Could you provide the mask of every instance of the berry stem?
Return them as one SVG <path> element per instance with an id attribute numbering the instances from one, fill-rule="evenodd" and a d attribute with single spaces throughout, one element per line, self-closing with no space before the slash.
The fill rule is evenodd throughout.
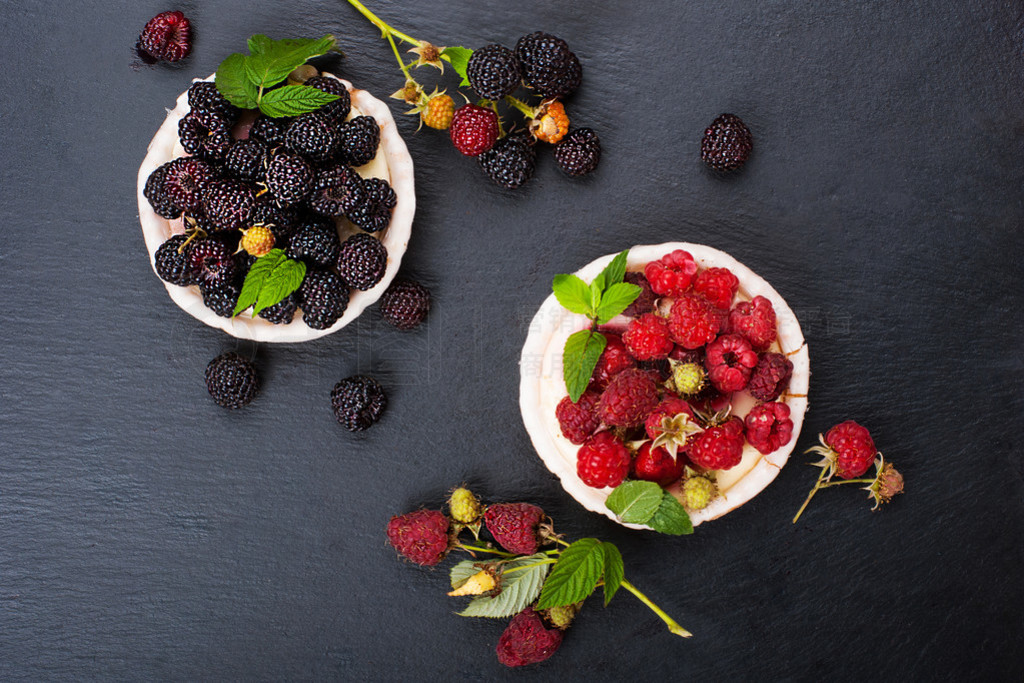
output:
<path id="1" fill-rule="evenodd" d="M 819 489 L 823 487 L 823 480 L 828 470 L 823 468 L 815 484 L 807 498 L 796 514 L 792 521 L 795 524 L 808 505 L 811 500 Z"/>
<path id="2" fill-rule="evenodd" d="M 667 624 L 671 633 L 687 638 L 693 635 L 681 626 L 673 619 L 632 584 L 625 579 L 621 581 L 621 586 L 638 598 L 643 603 L 647 606 Z"/>
<path id="3" fill-rule="evenodd" d="M 508 104 L 523 114 L 526 118 L 531 119 L 535 118 L 537 112 L 536 108 L 532 108 L 524 102 L 510 95 L 506 95 L 504 99 Z"/>
<path id="4" fill-rule="evenodd" d="M 476 552 L 481 552 L 490 553 L 508 558 L 518 557 L 516 555 L 502 551 L 490 548 L 478 546 L 470 545 L 462 543 L 458 543 L 454 547 L 464 550 L 471 553 Z"/>
<path id="5" fill-rule="evenodd" d="M 397 46 L 393 38 L 391 33 L 387 33 L 386 37 L 392 48 L 397 61 L 402 72 L 406 78 L 407 82 L 416 82 L 411 76 L 397 48 Z"/>
<path id="6" fill-rule="evenodd" d="M 864 483 L 870 484 L 875 482 L 876 478 L 861 478 L 857 479 L 853 479 L 827 482 L 822 484 L 820 488 L 825 488 L 833 486 L 845 484 Z"/>
<path id="7" fill-rule="evenodd" d="M 389 37 L 394 36 L 405 42 L 419 46 L 421 41 L 415 39 L 400 31 L 396 30 L 380 19 L 367 8 L 358 0 L 348 0 L 349 4 L 356 8 L 360 13 L 381 30 L 384 37 Z"/>

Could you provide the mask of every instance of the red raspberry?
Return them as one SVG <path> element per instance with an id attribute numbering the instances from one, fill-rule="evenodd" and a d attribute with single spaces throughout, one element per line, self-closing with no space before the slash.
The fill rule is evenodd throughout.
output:
<path id="1" fill-rule="evenodd" d="M 594 391 L 585 391 L 577 403 L 573 403 L 569 396 L 564 397 L 556 408 L 556 415 L 563 435 L 573 444 L 580 445 L 597 430 L 600 424 L 600 420 L 597 414 L 597 405 L 601 395 Z"/>
<path id="2" fill-rule="evenodd" d="M 740 418 L 733 416 L 721 425 L 708 428 L 698 436 L 692 447 L 688 450 L 688 456 L 693 463 L 706 469 L 726 470 L 738 465 L 742 460 L 744 424 Z"/>
<path id="3" fill-rule="evenodd" d="M 666 359 L 675 346 L 669 334 L 668 321 L 664 318 L 653 313 L 647 313 L 631 321 L 622 338 L 623 343 L 634 358 L 641 361 Z"/>
<path id="4" fill-rule="evenodd" d="M 630 470 L 631 460 L 629 452 L 621 441 L 612 432 L 604 431 L 593 436 L 585 442 L 577 452 L 577 474 L 586 485 L 597 488 L 618 486 L 624 481 Z"/>
<path id="5" fill-rule="evenodd" d="M 702 295 L 717 308 L 723 310 L 728 310 L 737 291 L 739 286 L 738 278 L 728 269 L 715 267 L 704 270 L 697 275 L 693 285 L 693 291 Z"/>
<path id="6" fill-rule="evenodd" d="M 697 265 L 690 253 L 683 250 L 676 250 L 658 260 L 649 262 L 645 267 L 644 273 L 654 291 L 661 296 L 673 297 L 679 297 L 689 289 L 697 271 Z"/>
<path id="7" fill-rule="evenodd" d="M 529 555 L 537 552 L 540 541 L 537 530 L 546 515 L 540 507 L 526 503 L 493 504 L 488 507 L 484 516 L 484 524 L 497 543 L 511 553 Z"/>
<path id="8" fill-rule="evenodd" d="M 877 450 L 870 434 L 866 428 L 851 420 L 839 424 L 831 428 L 824 436 L 824 441 L 831 453 L 826 455 L 835 462 L 837 474 L 845 480 L 862 476 L 871 466 L 877 455 Z"/>
<path id="9" fill-rule="evenodd" d="M 147 22 L 138 40 L 137 48 L 142 56 L 147 56 L 155 60 L 164 60 L 170 62 L 175 62 L 181 60 L 189 54 L 191 47 L 190 22 L 181 11 L 167 11 L 156 16 Z"/>
<path id="10" fill-rule="evenodd" d="M 624 277 L 625 282 L 639 286 L 642 291 L 634 301 L 623 311 L 623 315 L 631 317 L 635 317 L 652 311 L 658 296 L 654 293 L 648 280 L 642 273 L 634 272 L 627 272 Z"/>
<path id="11" fill-rule="evenodd" d="M 739 391 L 745 388 L 758 361 L 758 357 L 747 340 L 742 336 L 735 334 L 727 334 L 719 337 L 707 347 L 705 366 L 708 371 L 708 377 L 714 387 L 721 393 L 727 393 Z"/>
<path id="12" fill-rule="evenodd" d="M 774 401 L 786 390 L 793 370 L 793 363 L 781 353 L 763 353 L 760 358 L 750 379 L 747 389 L 754 398 L 763 401 Z"/>
<path id="13" fill-rule="evenodd" d="M 386 531 L 390 543 L 406 558 L 420 565 L 431 566 L 438 564 L 445 556 L 449 549 L 449 520 L 442 512 L 434 510 L 419 510 L 404 515 L 392 517 Z"/>
<path id="14" fill-rule="evenodd" d="M 754 407 L 745 418 L 745 435 L 748 442 L 762 454 L 769 454 L 779 449 L 790 441 L 794 425 L 790 417 L 790 408 L 785 403 L 769 402 Z"/>
<path id="15" fill-rule="evenodd" d="M 726 325 L 728 332 L 744 336 L 751 344 L 756 351 L 766 351 L 776 338 L 776 315 L 770 301 L 762 296 L 756 296 L 751 302 L 740 302 L 730 311 Z"/>
<path id="16" fill-rule="evenodd" d="M 499 662 L 509 667 L 517 667 L 542 662 L 554 654 L 561 644 L 564 632 L 557 628 L 548 629 L 538 614 L 532 608 L 528 608 L 513 618 L 500 637 L 496 650 Z"/>
<path id="17" fill-rule="evenodd" d="M 658 403 L 657 385 L 648 373 L 642 370 L 630 368 L 621 372 L 613 378 L 601 396 L 598 407 L 598 415 L 605 424 L 613 426 L 630 427 L 640 425 Z"/>
<path id="18" fill-rule="evenodd" d="M 455 111 L 449 129 L 451 139 L 454 145 L 463 155 L 475 157 L 491 148 L 497 140 L 499 135 L 498 115 L 490 109 L 471 104 L 466 104 Z"/>
<path id="19" fill-rule="evenodd" d="M 709 303 L 703 296 L 691 294 L 684 294 L 673 301 L 669 319 L 669 328 L 672 339 L 681 346 L 687 349 L 696 349 L 713 340 L 718 333 L 723 321 L 722 314 Z"/>
<path id="20" fill-rule="evenodd" d="M 655 482 L 664 487 L 678 481 L 682 476 L 684 469 L 684 464 L 682 458 L 678 460 L 671 455 L 665 448 L 660 447 L 652 448 L 652 442 L 644 442 L 638 451 L 632 465 L 632 474 L 638 479 Z"/>
<path id="21" fill-rule="evenodd" d="M 606 346 L 599 359 L 592 376 L 593 382 L 600 388 L 604 389 L 615 375 L 628 368 L 635 367 L 636 363 L 634 358 L 630 355 L 619 335 L 604 332 L 607 341 Z"/>
<path id="22" fill-rule="evenodd" d="M 675 396 L 667 396 L 662 400 L 650 414 L 645 421 L 645 429 L 646 433 L 651 439 L 655 439 L 662 434 L 662 422 L 665 417 L 673 417 L 682 413 L 686 413 L 693 420 L 694 414 L 690 405 L 684 400 Z"/>

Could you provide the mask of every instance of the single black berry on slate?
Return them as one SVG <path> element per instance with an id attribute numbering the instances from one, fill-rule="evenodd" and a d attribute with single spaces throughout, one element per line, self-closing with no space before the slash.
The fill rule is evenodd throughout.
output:
<path id="1" fill-rule="evenodd" d="M 367 376 L 357 375 L 342 380 L 336 384 L 331 393 L 332 408 L 337 420 L 347 429 L 354 432 L 366 430 L 380 419 L 387 405 L 387 397 L 381 385 L 374 379 Z"/>
<path id="2" fill-rule="evenodd" d="M 481 97 L 491 100 L 498 100 L 515 91 L 522 80 L 520 65 L 513 52 L 504 46 L 497 44 L 491 44 L 474 51 L 467 64 L 467 77 L 471 86 Z"/>
<path id="3" fill-rule="evenodd" d="M 400 279 L 393 282 L 387 289 L 380 299 L 380 310 L 383 318 L 389 323 L 402 330 L 410 330 L 418 326 L 425 318 L 430 309 L 431 299 L 429 291 L 418 283 L 405 279 Z"/>
<path id="4" fill-rule="evenodd" d="M 705 131 L 701 145 L 701 157 L 706 164 L 713 169 L 721 171 L 729 171 L 738 169 L 747 161 L 752 149 L 752 135 L 749 129 L 738 116 L 726 113 L 716 118 Z"/>
<path id="5" fill-rule="evenodd" d="M 580 128 L 572 131 L 560 142 L 555 146 L 554 157 L 557 164 L 562 171 L 571 176 L 581 176 L 592 172 L 597 166 L 600 160 L 601 152 L 600 138 L 591 128 Z"/>
<path id="6" fill-rule="evenodd" d="M 252 401 L 259 389 L 259 378 L 253 363 L 232 352 L 228 352 L 217 357 L 208 364 L 205 373 L 206 386 L 211 396 L 218 405 L 231 409 L 243 407 Z"/>
<path id="7" fill-rule="evenodd" d="M 519 187 L 532 177 L 535 169 L 535 149 L 519 136 L 508 136 L 501 139 L 489 150 L 481 154 L 477 158 L 482 169 L 491 180 L 500 186 L 511 189 Z"/>

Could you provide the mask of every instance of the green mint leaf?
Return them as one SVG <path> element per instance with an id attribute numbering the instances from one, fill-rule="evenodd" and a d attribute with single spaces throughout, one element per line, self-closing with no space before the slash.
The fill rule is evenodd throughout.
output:
<path id="1" fill-rule="evenodd" d="M 500 584 L 502 589 L 494 596 L 484 595 L 475 597 L 459 615 L 469 617 L 505 618 L 520 612 L 535 601 L 540 593 L 551 565 L 549 557 L 543 553 L 521 557 L 503 564 Z"/>
<path id="2" fill-rule="evenodd" d="M 325 104 L 338 99 L 337 95 L 327 93 L 313 87 L 302 85 L 288 85 L 266 92 L 259 103 L 259 110 L 270 117 L 291 117 L 317 110 Z"/>
<path id="3" fill-rule="evenodd" d="M 449 62 L 462 79 L 460 87 L 470 85 L 467 74 L 468 62 L 474 50 L 459 46 L 453 46 L 444 48 L 441 54 L 442 58 Z"/>
<path id="4" fill-rule="evenodd" d="M 624 277 L 628 253 L 628 249 L 615 256 L 612 260 L 593 281 L 602 292 L 612 285 L 622 282 Z"/>
<path id="5" fill-rule="evenodd" d="M 337 41 L 331 34 L 319 39 L 300 39 L 272 40 L 264 36 L 257 35 L 250 42 L 250 51 L 255 46 L 258 51 L 252 53 L 245 61 L 246 78 L 258 87 L 267 88 L 285 79 L 293 70 L 313 57 L 320 56 L 337 47 Z"/>
<path id="6" fill-rule="evenodd" d="M 306 265 L 300 261 L 286 258 L 275 267 L 267 276 L 260 291 L 253 312 L 254 316 L 265 308 L 275 305 L 299 288 L 306 274 Z"/>
<path id="7" fill-rule="evenodd" d="M 665 491 L 661 503 L 657 511 L 647 524 L 657 532 L 672 535 L 686 535 L 694 533 L 692 522 L 686 510 L 672 494 Z"/>
<path id="8" fill-rule="evenodd" d="M 592 310 L 596 311 L 600 305 L 603 292 L 602 286 L 595 280 L 589 285 L 590 305 Z"/>
<path id="9" fill-rule="evenodd" d="M 619 588 L 624 578 L 624 563 L 620 552 L 615 545 L 604 541 L 602 544 L 604 552 L 604 603 L 606 607 Z"/>
<path id="10" fill-rule="evenodd" d="M 582 601 L 593 593 L 604 572 L 605 553 L 601 541 L 593 538 L 584 538 L 574 543 L 563 551 L 543 586 L 537 606 L 541 609 L 567 605 Z"/>
<path id="11" fill-rule="evenodd" d="M 553 277 L 552 289 L 556 298 L 562 306 L 573 313 L 590 316 L 594 314 L 591 305 L 591 295 L 588 285 L 576 275 L 566 274 L 560 274 Z"/>
<path id="12" fill-rule="evenodd" d="M 563 378 L 571 400 L 576 403 L 585 391 L 600 357 L 607 343 L 607 339 L 600 333 L 590 330 L 582 330 L 573 334 L 567 339 L 563 353 Z"/>
<path id="13" fill-rule="evenodd" d="M 450 578 L 452 590 L 460 587 L 474 575 L 478 573 L 481 569 L 476 565 L 480 562 L 470 559 L 460 561 L 450 569 Z"/>
<path id="14" fill-rule="evenodd" d="M 595 314 L 596 319 L 599 324 L 604 324 L 620 314 L 643 292 L 641 287 L 628 283 L 620 282 L 611 285 L 604 291 Z"/>
<path id="15" fill-rule="evenodd" d="M 287 258 L 285 252 L 280 249 L 273 249 L 265 255 L 254 262 L 246 276 L 238 301 L 232 315 L 234 317 L 256 303 L 269 275 Z"/>
<path id="16" fill-rule="evenodd" d="M 252 96 L 245 70 L 246 56 L 239 53 L 235 53 L 230 55 L 221 63 L 216 72 L 215 83 L 218 90 L 226 99 L 234 105 L 241 108 L 256 108 L 256 99 Z"/>
<path id="17" fill-rule="evenodd" d="M 607 508 L 616 514 L 623 522 L 637 524 L 646 524 L 658 510 L 662 502 L 664 491 L 656 482 L 634 480 L 625 482 L 614 489 L 606 501 Z"/>

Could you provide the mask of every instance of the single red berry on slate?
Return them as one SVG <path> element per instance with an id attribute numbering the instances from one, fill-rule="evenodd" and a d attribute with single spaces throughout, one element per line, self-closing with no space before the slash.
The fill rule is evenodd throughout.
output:
<path id="1" fill-rule="evenodd" d="M 594 391 L 585 391 L 577 402 L 573 403 L 569 396 L 564 397 L 556 408 L 556 415 L 563 435 L 572 443 L 576 445 L 581 445 L 596 431 L 600 424 L 600 419 L 597 414 L 597 406 L 601 395 Z"/>
<path id="2" fill-rule="evenodd" d="M 538 527 L 546 516 L 540 507 L 526 503 L 504 503 L 488 506 L 484 516 L 484 524 L 497 543 L 510 553 L 530 555 L 537 552 L 540 540 L 538 536 Z"/>
<path id="3" fill-rule="evenodd" d="M 831 428 L 824 436 L 824 440 L 834 455 L 837 474 L 845 480 L 862 476 L 871 466 L 877 455 L 877 449 L 869 432 L 866 428 L 851 420 L 839 424 Z"/>
<path id="4" fill-rule="evenodd" d="M 741 463 L 744 440 L 744 423 L 740 418 L 733 416 L 721 425 L 710 427 L 699 435 L 688 452 L 688 456 L 693 463 L 706 469 L 727 470 Z"/>
<path id="5" fill-rule="evenodd" d="M 739 286 L 738 278 L 727 268 L 714 267 L 701 271 L 697 276 L 693 284 L 694 292 L 701 294 L 711 303 L 719 309 L 728 311 Z"/>
<path id="6" fill-rule="evenodd" d="M 652 443 L 648 441 L 641 445 L 632 464 L 632 473 L 638 479 L 655 482 L 662 486 L 668 486 L 681 478 L 684 470 L 684 463 L 682 458 L 676 459 L 663 447 L 652 447 Z"/>
<path id="7" fill-rule="evenodd" d="M 605 424 L 613 426 L 630 427 L 640 425 L 658 403 L 658 392 L 656 383 L 647 372 L 639 369 L 627 369 L 617 374 L 610 382 L 602 394 L 598 406 L 598 415 Z"/>
<path id="8" fill-rule="evenodd" d="M 641 361 L 666 359 L 674 347 L 669 331 L 668 322 L 665 318 L 652 313 L 646 313 L 631 321 L 627 329 L 622 336 L 622 340 L 630 354 L 636 359 Z"/>
<path id="9" fill-rule="evenodd" d="M 517 667 L 542 662 L 554 654 L 562 643 L 563 631 L 556 628 L 548 629 L 539 615 L 532 608 L 528 608 L 513 618 L 500 637 L 496 650 L 499 662 L 509 667 Z"/>
<path id="10" fill-rule="evenodd" d="M 645 420 L 645 430 L 647 435 L 652 439 L 656 439 L 661 435 L 663 430 L 662 426 L 664 418 L 671 418 L 683 413 L 687 414 L 692 420 L 695 416 L 689 403 L 681 398 L 674 396 L 666 396 L 655 408 Z"/>
<path id="11" fill-rule="evenodd" d="M 750 394 L 755 398 L 762 401 L 774 401 L 786 390 L 793 371 L 793 364 L 785 355 L 778 353 L 763 353 L 760 358 L 754 370 L 747 388 Z"/>
<path id="12" fill-rule="evenodd" d="M 499 133 L 498 117 L 494 110 L 467 103 L 455 111 L 449 129 L 451 140 L 458 151 L 467 156 L 476 156 L 490 149 L 498 139 Z"/>
<path id="13" fill-rule="evenodd" d="M 701 295 L 691 294 L 683 294 L 675 299 L 670 310 L 669 321 L 669 328 L 672 339 L 678 344 L 686 349 L 696 349 L 713 340 L 718 333 L 722 324 L 722 314 Z"/>
<path id="14" fill-rule="evenodd" d="M 636 361 L 629 353 L 619 335 L 605 332 L 604 335 L 606 339 L 606 346 L 599 359 L 592 376 L 593 383 L 600 388 L 605 388 L 614 376 L 626 369 L 636 366 Z"/>
<path id="15" fill-rule="evenodd" d="M 157 15 L 147 22 L 139 38 L 137 47 L 140 52 L 154 60 L 164 60 L 170 62 L 175 62 L 181 60 L 189 54 L 191 47 L 191 35 L 190 22 L 181 11 L 168 11 Z"/>
<path id="16" fill-rule="evenodd" d="M 685 293 L 690 287 L 696 275 L 698 267 L 691 254 L 683 250 L 675 250 L 658 260 L 649 262 L 645 267 L 644 273 L 654 291 L 661 296 L 678 297 Z"/>
<path id="17" fill-rule="evenodd" d="M 577 452 L 577 474 L 586 485 L 597 488 L 617 486 L 623 482 L 630 471 L 631 457 L 624 444 L 612 432 L 604 431 L 589 438 Z"/>
<path id="18" fill-rule="evenodd" d="M 745 419 L 745 436 L 748 442 L 762 454 L 768 454 L 777 450 L 789 442 L 792 436 L 794 424 L 790 417 L 790 407 L 784 403 L 776 402 L 767 402 L 754 407 L 747 415 Z"/>
<path id="19" fill-rule="evenodd" d="M 434 510 L 420 510 L 391 518 L 386 531 L 389 541 L 398 552 L 411 561 L 424 566 L 434 566 L 444 558 L 449 548 L 449 520 L 442 512 Z"/>
<path id="20" fill-rule="evenodd" d="M 770 300 L 760 295 L 754 297 L 750 302 L 738 302 L 729 313 L 726 325 L 728 332 L 744 336 L 757 352 L 766 351 L 777 336 L 776 323 L 776 315 Z"/>
<path id="21" fill-rule="evenodd" d="M 729 393 L 739 391 L 745 388 L 758 361 L 758 357 L 747 340 L 742 335 L 728 334 L 719 337 L 708 345 L 705 362 L 709 380 L 720 393 Z"/>

